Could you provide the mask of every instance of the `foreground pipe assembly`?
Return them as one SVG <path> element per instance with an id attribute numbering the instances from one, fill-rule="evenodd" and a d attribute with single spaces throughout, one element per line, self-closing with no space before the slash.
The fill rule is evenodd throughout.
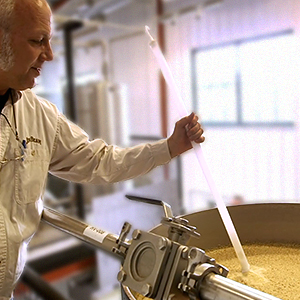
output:
<path id="1" fill-rule="evenodd" d="M 144 296 L 158 300 L 180 299 L 225 300 L 280 300 L 275 297 L 234 281 L 226 278 L 228 272 L 227 268 L 216 263 L 214 259 L 206 255 L 202 249 L 186 245 L 190 237 L 198 238 L 200 236 L 195 227 L 189 225 L 187 220 L 172 215 L 172 211 L 169 205 L 161 201 L 150 199 L 126 196 L 130 199 L 163 206 L 165 214 L 161 224 L 168 227 L 168 237 L 153 233 L 139 230 L 133 230 L 132 239 L 128 241 L 127 236 L 131 228 L 129 223 L 124 224 L 119 236 L 94 227 L 45 207 L 42 216 L 43 221 L 96 247 L 112 254 L 121 260 L 121 269 L 117 276 L 119 281 L 127 288 L 131 289 Z"/>

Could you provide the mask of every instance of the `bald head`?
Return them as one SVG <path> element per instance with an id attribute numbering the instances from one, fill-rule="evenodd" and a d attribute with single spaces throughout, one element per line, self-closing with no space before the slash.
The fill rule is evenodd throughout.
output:
<path id="1" fill-rule="evenodd" d="M 0 8 L 1 6 L 0 15 L 0 29 L 3 29 L 9 31 L 14 23 L 16 17 L 20 14 L 29 13 L 33 16 L 37 13 L 38 14 L 41 8 L 47 6 L 50 12 L 50 8 L 46 0 L 0 0 Z"/>
<path id="2" fill-rule="evenodd" d="M 44 62 L 49 61 L 53 59 L 53 55 L 50 43 L 52 32 L 52 28 L 51 24 L 52 16 L 51 10 L 46 0 L 0 0 L 0 92 L 8 88 L 13 88 L 18 90 L 22 90 L 33 87 L 35 83 L 34 79 L 39 76 Z"/>
<path id="3" fill-rule="evenodd" d="M 33 18 L 39 17 L 41 9 L 45 7 L 51 12 L 50 8 L 46 0 L 0 0 L 0 8 L 1 6 L 0 15 L 0 69 L 6 71 L 10 69 L 14 62 L 13 51 L 11 47 L 11 32 L 16 24 L 16 20 L 24 20 L 26 23 L 26 19 L 19 17 L 25 14 L 28 14 L 28 17 Z"/>

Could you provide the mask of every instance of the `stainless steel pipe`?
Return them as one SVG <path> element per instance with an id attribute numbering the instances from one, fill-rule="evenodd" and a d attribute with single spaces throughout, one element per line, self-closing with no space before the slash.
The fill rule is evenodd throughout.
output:
<path id="1" fill-rule="evenodd" d="M 200 291 L 201 299 L 206 300 L 267 300 L 279 300 L 279 298 L 273 296 L 239 283 L 222 276 L 212 273 L 207 275 L 204 279 L 202 284 L 199 289 Z"/>
<path id="2" fill-rule="evenodd" d="M 112 249 L 117 247 L 118 236 L 93 227 L 83 222 L 63 214 L 56 211 L 52 209 L 45 207 L 43 211 L 42 218 L 43 221 L 56 228 L 78 238 L 79 239 L 98 248 L 108 252 L 112 252 Z"/>

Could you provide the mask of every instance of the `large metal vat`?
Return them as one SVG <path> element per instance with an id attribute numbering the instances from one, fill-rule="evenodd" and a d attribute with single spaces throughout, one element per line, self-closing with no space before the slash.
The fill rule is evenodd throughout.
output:
<path id="1" fill-rule="evenodd" d="M 284 244 L 291 245 L 300 244 L 300 204 L 288 203 L 278 203 L 274 204 L 253 204 L 227 207 L 239 236 L 242 244 Z M 187 245 L 198 247 L 206 251 L 220 247 L 231 245 L 226 231 L 217 209 L 213 209 L 189 214 L 183 217 L 188 220 L 190 224 L 197 227 L 197 231 L 202 235 L 199 239 L 191 238 Z M 160 224 L 151 231 L 160 235 L 167 236 L 167 228 Z M 124 291 L 123 299 L 136 300 L 128 288 L 124 287 Z"/>

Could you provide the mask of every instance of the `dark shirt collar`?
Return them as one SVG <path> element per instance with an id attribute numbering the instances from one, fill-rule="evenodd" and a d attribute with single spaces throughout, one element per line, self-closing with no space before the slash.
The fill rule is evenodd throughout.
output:
<path id="1" fill-rule="evenodd" d="M 9 97 L 11 90 L 12 89 L 8 89 L 6 93 L 4 95 L 0 95 L 0 112 L 1 112 L 5 105 Z"/>
<path id="2" fill-rule="evenodd" d="M 20 91 L 15 90 L 11 88 L 2 96 L 0 94 L 0 112 L 1 112 L 5 105 L 8 100 L 12 97 L 13 99 L 12 103 L 16 103 L 19 99 L 20 100 L 22 96 L 22 92 Z M 5 98 L 6 97 L 8 98 Z"/>

